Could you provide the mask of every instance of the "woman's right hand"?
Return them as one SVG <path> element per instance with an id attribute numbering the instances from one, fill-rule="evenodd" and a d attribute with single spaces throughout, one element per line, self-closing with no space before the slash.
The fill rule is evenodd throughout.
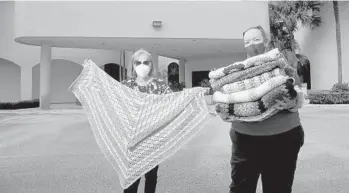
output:
<path id="1" fill-rule="evenodd" d="M 84 60 L 83 65 L 84 66 L 86 66 L 88 64 L 89 60 L 88 58 Z"/>

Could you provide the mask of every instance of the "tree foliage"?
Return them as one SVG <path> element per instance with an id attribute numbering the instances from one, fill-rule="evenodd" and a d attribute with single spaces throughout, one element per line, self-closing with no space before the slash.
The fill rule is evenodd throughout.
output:
<path id="1" fill-rule="evenodd" d="M 299 24 L 309 27 L 313 29 L 320 26 L 322 22 L 322 18 L 318 15 L 324 2 L 319 1 L 273 1 L 269 3 L 269 13 L 270 27 L 271 37 L 270 48 L 278 48 L 283 51 L 284 50 L 289 50 L 293 52 L 296 50 L 299 50 L 299 46 L 297 42 L 294 37 L 294 33 L 298 30 Z"/>

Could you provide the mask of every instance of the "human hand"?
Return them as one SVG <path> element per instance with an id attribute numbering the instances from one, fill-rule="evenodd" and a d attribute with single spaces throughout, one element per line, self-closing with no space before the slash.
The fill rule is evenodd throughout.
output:
<path id="1" fill-rule="evenodd" d="M 90 58 L 86 58 L 84 61 L 84 65 L 92 64 L 96 65 Z"/>
<path id="2" fill-rule="evenodd" d="M 212 95 L 207 95 L 203 98 L 205 98 L 206 105 L 210 114 L 215 115 L 217 115 L 215 101 L 214 103 Z"/>
<path id="3" fill-rule="evenodd" d="M 296 103 L 295 107 L 292 108 L 288 110 L 292 111 L 290 112 L 294 112 L 301 108 L 302 108 L 303 105 L 305 100 L 305 94 L 300 90 L 298 86 L 295 86 L 295 90 L 297 93 Z"/>
<path id="4" fill-rule="evenodd" d="M 206 95 L 204 96 L 205 100 L 205 101 L 207 105 L 211 105 L 215 104 L 213 100 L 213 95 Z"/>
<path id="5" fill-rule="evenodd" d="M 84 65 L 89 64 L 90 59 L 88 58 L 85 59 L 83 64 L 86 64 Z"/>
<path id="6" fill-rule="evenodd" d="M 295 98 L 294 100 L 292 100 L 289 98 L 285 96 L 281 98 L 283 99 L 281 100 L 276 100 L 275 99 L 276 103 L 274 107 L 279 110 L 291 109 L 297 106 Z"/>
<path id="7" fill-rule="evenodd" d="M 212 104 L 214 105 L 207 105 L 209 113 L 212 115 L 216 115 L 214 116 L 218 115 L 218 114 L 216 110 L 216 105 Z"/>

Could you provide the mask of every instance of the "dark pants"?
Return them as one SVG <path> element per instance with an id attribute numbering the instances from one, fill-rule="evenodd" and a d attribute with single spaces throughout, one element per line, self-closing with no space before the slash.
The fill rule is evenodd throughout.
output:
<path id="1" fill-rule="evenodd" d="M 151 170 L 147 173 L 145 175 L 145 188 L 144 193 L 155 193 L 156 189 L 157 181 L 157 174 L 159 166 L 157 166 Z M 132 184 L 129 188 L 124 190 L 124 193 L 137 193 L 138 187 L 140 182 L 140 178 Z"/>
<path id="2" fill-rule="evenodd" d="M 258 181 L 259 175 L 261 175 L 263 188 L 263 193 L 291 193 L 297 161 L 298 155 L 299 152 L 304 143 L 304 132 L 302 126 L 299 126 L 287 132 L 271 136 L 255 136 L 245 135 L 231 130 L 230 135 L 233 143 L 232 148 L 232 155 L 231 164 L 232 170 L 231 174 L 232 182 L 230 186 L 230 193 L 255 193 Z"/>

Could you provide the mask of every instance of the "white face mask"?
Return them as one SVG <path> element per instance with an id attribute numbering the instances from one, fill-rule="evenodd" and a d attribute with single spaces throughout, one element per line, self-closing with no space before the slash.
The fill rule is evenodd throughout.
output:
<path id="1" fill-rule="evenodd" d="M 137 75 L 138 76 L 144 79 L 145 78 L 149 76 L 150 71 L 150 67 L 149 65 L 141 64 L 139 65 L 134 67 L 135 69 L 135 71 Z"/>
<path id="2" fill-rule="evenodd" d="M 147 57 L 143 55 L 141 55 L 139 59 L 140 60 L 135 61 L 134 68 L 136 73 L 139 77 L 144 79 L 148 77 L 151 69 L 151 65 L 152 65 L 149 61 Z"/>

